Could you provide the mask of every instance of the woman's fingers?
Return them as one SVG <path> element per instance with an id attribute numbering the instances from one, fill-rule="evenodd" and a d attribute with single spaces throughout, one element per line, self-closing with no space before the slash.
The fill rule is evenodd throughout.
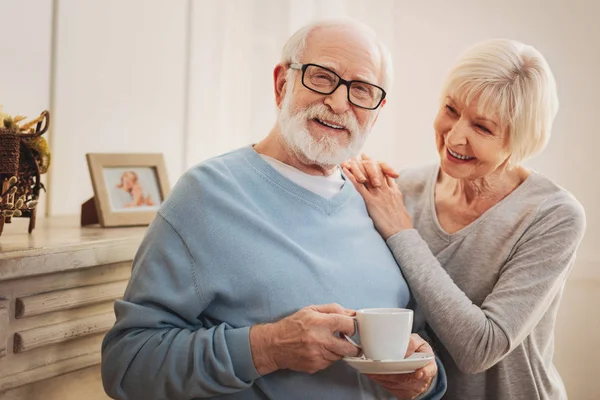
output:
<path id="1" fill-rule="evenodd" d="M 366 172 L 366 175 L 368 179 L 368 183 L 373 187 L 377 187 L 381 186 L 384 176 L 379 166 L 376 162 L 369 160 L 363 160 L 362 164 Z"/>
<path id="2" fill-rule="evenodd" d="M 364 167 L 360 161 L 354 158 L 351 159 L 347 161 L 350 165 L 349 169 L 352 173 L 358 182 L 363 183 L 367 181 L 366 171 Z"/>
<path id="3" fill-rule="evenodd" d="M 385 178 L 386 183 L 389 188 L 396 188 L 397 186 L 397 182 L 396 184 L 395 178 L 394 178 L 390 176 L 386 175 Z"/>
<path id="4" fill-rule="evenodd" d="M 360 160 L 364 166 L 371 184 L 372 186 L 377 187 L 385 182 L 384 176 L 390 176 L 394 178 L 398 178 L 400 174 L 387 164 L 388 163 L 373 160 L 372 158 L 363 153 L 360 157 Z"/>
<path id="5" fill-rule="evenodd" d="M 394 178 L 398 178 L 400 176 L 398 172 L 396 171 L 390 166 L 387 163 L 383 162 L 379 162 L 379 166 L 381 170 L 385 175 L 390 176 Z"/>
<path id="6" fill-rule="evenodd" d="M 364 197 L 365 195 L 369 193 L 368 189 L 366 187 L 363 183 L 359 182 L 358 181 L 354 174 L 349 170 L 344 167 L 342 168 L 344 173 L 353 184 L 356 188 L 359 193 Z"/>

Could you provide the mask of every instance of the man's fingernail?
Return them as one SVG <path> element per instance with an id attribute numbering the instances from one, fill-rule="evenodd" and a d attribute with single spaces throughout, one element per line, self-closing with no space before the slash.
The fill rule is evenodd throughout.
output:
<path id="1" fill-rule="evenodd" d="M 375 184 L 373 185 L 380 185 L 380 181 L 378 179 L 374 179 L 373 183 Z"/>

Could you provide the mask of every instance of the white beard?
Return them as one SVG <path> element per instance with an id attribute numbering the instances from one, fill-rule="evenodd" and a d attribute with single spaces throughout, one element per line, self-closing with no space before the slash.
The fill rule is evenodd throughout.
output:
<path id="1" fill-rule="evenodd" d="M 293 88 L 293 80 L 288 80 L 289 84 L 278 117 L 278 121 L 282 137 L 289 148 L 301 161 L 307 161 L 323 167 L 332 167 L 358 155 L 363 146 L 369 132 L 372 120 L 368 121 L 365 128 L 361 130 L 356 117 L 352 114 L 339 115 L 332 112 L 327 106 L 322 103 L 313 104 L 302 110 L 296 111 L 291 110 L 291 103 Z M 325 135 L 317 140 L 310 134 L 306 123 L 315 118 L 329 121 L 337 125 L 343 125 L 350 134 L 350 142 L 345 146 L 339 143 L 338 138 L 334 135 Z"/>

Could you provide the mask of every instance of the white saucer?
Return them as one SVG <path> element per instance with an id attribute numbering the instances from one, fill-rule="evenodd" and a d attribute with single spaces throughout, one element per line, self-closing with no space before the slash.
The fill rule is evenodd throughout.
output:
<path id="1" fill-rule="evenodd" d="M 361 357 L 344 357 L 343 360 L 353 368 L 362 373 L 371 374 L 402 374 L 411 373 L 424 366 L 436 358 L 432 353 L 414 353 L 405 359 L 399 360 L 372 360 Z"/>

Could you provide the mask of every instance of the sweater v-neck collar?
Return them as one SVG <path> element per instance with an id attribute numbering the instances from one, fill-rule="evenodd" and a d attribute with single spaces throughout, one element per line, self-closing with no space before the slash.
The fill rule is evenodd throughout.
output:
<path id="1" fill-rule="evenodd" d="M 357 193 L 349 179 L 342 173 L 345 182 L 339 193 L 328 199 L 321 196 L 295 183 L 281 174 L 261 157 L 254 149 L 252 145 L 250 145 L 241 149 L 242 153 L 245 158 L 258 173 L 265 177 L 273 184 L 295 196 L 300 198 L 310 205 L 319 209 L 328 215 L 332 214 L 348 202 L 352 195 Z"/>

